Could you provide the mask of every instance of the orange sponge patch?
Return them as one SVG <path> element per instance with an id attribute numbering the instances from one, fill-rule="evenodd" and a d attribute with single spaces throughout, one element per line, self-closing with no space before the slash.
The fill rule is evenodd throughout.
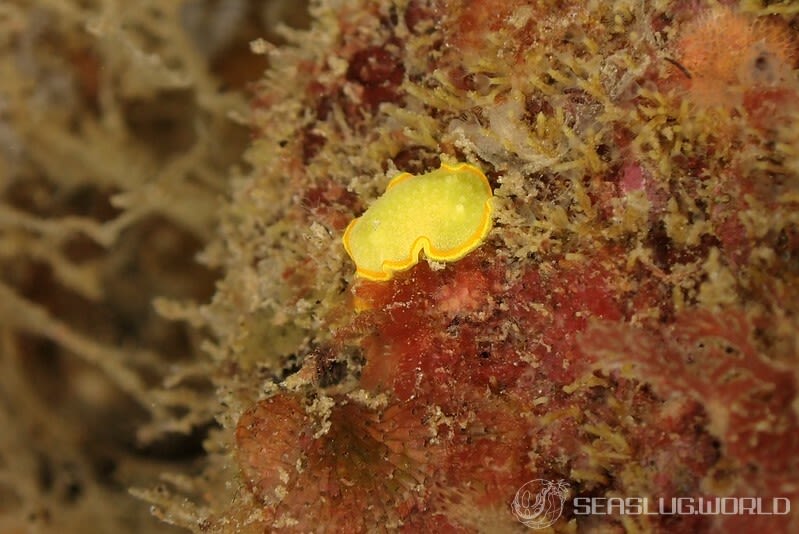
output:
<path id="1" fill-rule="evenodd" d="M 768 19 L 754 19 L 726 8 L 715 8 L 686 27 L 677 41 L 676 51 L 679 61 L 690 74 L 690 94 L 695 103 L 706 106 L 739 104 L 743 91 L 755 87 L 772 87 L 792 82 L 794 68 L 797 58 L 797 42 L 781 21 Z"/>

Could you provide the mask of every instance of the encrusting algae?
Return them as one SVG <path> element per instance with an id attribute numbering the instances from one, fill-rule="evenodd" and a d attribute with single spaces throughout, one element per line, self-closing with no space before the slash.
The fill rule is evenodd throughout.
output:
<path id="1" fill-rule="evenodd" d="M 160 312 L 188 323 L 200 334 L 204 356 L 174 365 L 157 400 L 184 408 L 193 420 L 212 421 L 197 466 L 173 470 L 157 488 L 134 490 L 165 521 L 196 532 L 525 532 L 521 519 L 556 532 L 601 531 L 680 532 L 799 532 L 799 396 L 799 56 L 799 8 L 790 2 L 665 0 L 600 2 L 527 0 L 321 0 L 311 3 L 311 29 L 281 31 L 289 44 L 252 43 L 270 66 L 250 91 L 248 167 L 236 173 L 201 258 L 222 273 L 206 305 L 158 300 Z M 786 514 L 585 514 L 575 499 L 646 499 L 666 505 L 698 499 L 748 497 L 793 508 Z M 538 512 L 522 494 L 532 480 L 549 489 Z M 174 402 L 173 389 L 192 396 L 188 405 Z"/>

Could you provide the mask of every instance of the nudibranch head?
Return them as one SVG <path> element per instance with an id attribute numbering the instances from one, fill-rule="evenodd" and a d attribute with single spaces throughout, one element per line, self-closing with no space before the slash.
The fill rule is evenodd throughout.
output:
<path id="1" fill-rule="evenodd" d="M 419 254 L 423 249 L 426 257 L 432 260 L 450 262 L 459 260 L 480 245 L 490 230 L 493 212 L 491 187 L 482 170 L 469 164 L 443 165 L 439 169 L 423 175 L 399 174 L 390 181 L 384 194 L 371 205 L 363 215 L 350 223 L 343 236 L 344 247 L 355 263 L 357 274 L 369 280 L 380 281 L 389 280 L 395 272 L 409 269 L 419 261 Z"/>

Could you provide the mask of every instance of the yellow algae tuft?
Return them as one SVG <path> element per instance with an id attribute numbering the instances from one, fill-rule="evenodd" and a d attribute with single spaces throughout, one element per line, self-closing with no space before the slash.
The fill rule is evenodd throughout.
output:
<path id="1" fill-rule="evenodd" d="M 363 215 L 350 223 L 343 236 L 344 247 L 355 263 L 357 274 L 369 280 L 380 281 L 389 280 L 395 272 L 408 269 L 417 263 L 422 249 L 428 259 L 449 262 L 458 260 L 479 246 L 490 229 L 493 209 L 491 200 L 493 195 L 489 182 L 481 170 L 469 164 L 448 165 L 443 163 L 439 169 L 423 175 L 399 174 L 390 181 L 384 194 L 371 205 Z"/>

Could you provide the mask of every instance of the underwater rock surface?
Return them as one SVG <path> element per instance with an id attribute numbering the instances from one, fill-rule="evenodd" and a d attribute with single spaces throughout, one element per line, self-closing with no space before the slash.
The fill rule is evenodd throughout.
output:
<path id="1" fill-rule="evenodd" d="M 575 497 L 669 499 L 680 497 L 780 497 L 799 507 L 797 398 L 799 234 L 799 127 L 796 9 L 741 1 L 714 7 L 695 2 L 558 2 L 412 0 L 395 2 L 324 2 L 314 6 L 315 27 L 269 57 L 274 66 L 254 94 L 255 137 L 249 156 L 256 170 L 237 189 L 227 220 L 225 247 L 234 254 L 218 301 L 239 303 L 228 324 L 225 354 L 238 389 L 230 393 L 230 422 L 235 424 L 234 451 L 249 498 L 216 518 L 261 530 L 363 532 L 378 530 L 472 532 L 525 530 L 510 509 L 517 490 L 530 480 L 565 481 L 569 489 L 561 517 L 548 528 L 560 531 L 605 529 L 671 532 L 770 530 L 785 533 L 797 528 L 797 515 L 581 515 L 571 503 Z M 384 282 L 361 279 L 340 245 L 342 230 L 380 195 L 389 179 L 400 172 L 424 174 L 443 162 L 469 162 L 486 172 L 495 193 L 495 226 L 478 249 L 454 263 L 422 262 Z M 265 388 L 258 368 L 278 378 Z"/>

